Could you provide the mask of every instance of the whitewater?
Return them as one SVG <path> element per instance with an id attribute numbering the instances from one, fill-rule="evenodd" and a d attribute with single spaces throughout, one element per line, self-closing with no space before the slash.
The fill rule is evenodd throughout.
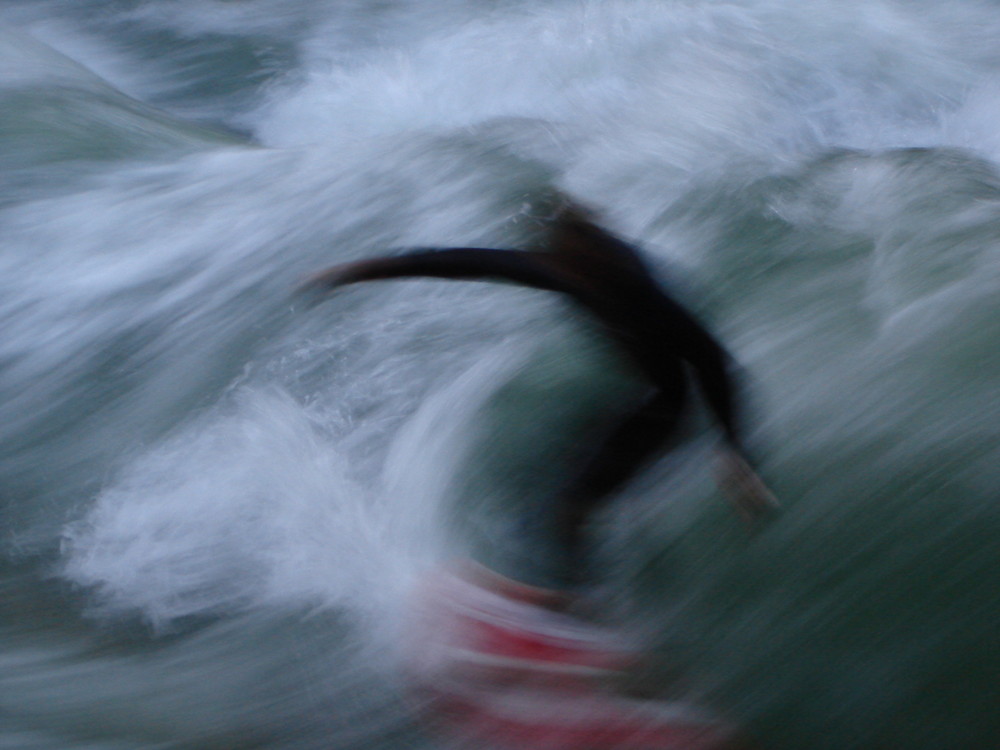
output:
<path id="1" fill-rule="evenodd" d="M 783 512 L 755 535 L 730 513 L 706 466 L 712 434 L 693 424 L 691 442 L 638 479 L 599 525 L 608 607 L 646 641 L 663 690 L 682 691 L 745 727 L 769 750 L 990 750 L 1000 734 L 996 700 L 1000 508 L 1000 5 L 988 0 L 854 0 L 0 0 L 0 748 L 7 750 L 434 748 L 445 744 L 419 724 L 399 673 L 408 592 L 430 567 L 457 556 L 508 557 L 525 515 L 557 489 L 576 438 L 635 393 L 611 353 L 551 294 L 503 285 L 411 281 L 351 286 L 320 304 L 294 290 L 322 267 L 410 246 L 536 247 L 562 194 L 593 207 L 607 227 L 641 247 L 666 284 L 725 340 L 744 371 L 753 448 Z"/>

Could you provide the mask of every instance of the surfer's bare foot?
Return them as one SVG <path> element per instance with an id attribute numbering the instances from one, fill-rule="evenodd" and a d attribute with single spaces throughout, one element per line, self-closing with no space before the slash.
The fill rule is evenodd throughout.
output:
<path id="1" fill-rule="evenodd" d="M 743 519 L 752 524 L 773 513 L 780 507 L 778 500 L 744 458 L 731 449 L 724 449 L 717 455 L 717 481 Z"/>
<path id="2" fill-rule="evenodd" d="M 463 577 L 484 588 L 491 590 L 508 598 L 556 611 L 563 612 L 569 611 L 578 598 L 564 591 L 539 587 L 512 579 L 477 563 L 466 561 L 462 569 Z"/>

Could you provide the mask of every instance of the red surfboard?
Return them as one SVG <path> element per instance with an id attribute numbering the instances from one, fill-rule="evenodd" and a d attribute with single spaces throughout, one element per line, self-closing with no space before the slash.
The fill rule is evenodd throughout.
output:
<path id="1" fill-rule="evenodd" d="M 558 611 L 566 600 L 558 593 L 517 583 L 470 564 L 433 573 L 417 593 L 407 667 L 410 685 L 428 719 L 441 730 L 476 747 L 533 750 L 733 750 L 739 747 L 732 727 L 692 704 L 630 698 L 620 693 L 615 685 L 638 657 L 638 651 L 618 633 Z"/>

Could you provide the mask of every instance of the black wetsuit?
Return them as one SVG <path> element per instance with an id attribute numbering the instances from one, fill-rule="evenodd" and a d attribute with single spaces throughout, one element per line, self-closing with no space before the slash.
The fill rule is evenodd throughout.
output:
<path id="1" fill-rule="evenodd" d="M 474 248 L 424 249 L 397 256 L 360 261 L 343 267 L 327 283 L 332 286 L 368 280 L 410 277 L 475 280 L 497 279 L 562 293 L 591 315 L 652 385 L 650 397 L 610 431 L 581 471 L 570 481 L 561 497 L 559 532 L 571 560 L 581 560 L 582 530 L 590 514 L 642 468 L 676 433 L 680 416 L 690 399 L 689 370 L 729 444 L 741 452 L 734 383 L 730 371 L 730 358 L 714 337 L 658 284 L 635 249 L 592 224 L 578 221 L 557 240 L 554 252 L 541 252 Z M 570 579 L 583 572 L 581 565 L 567 575 Z"/>

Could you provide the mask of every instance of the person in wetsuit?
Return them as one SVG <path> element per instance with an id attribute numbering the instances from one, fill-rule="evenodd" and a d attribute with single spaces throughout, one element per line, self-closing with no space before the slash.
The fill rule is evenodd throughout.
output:
<path id="1" fill-rule="evenodd" d="M 682 414 L 690 402 L 692 378 L 722 432 L 719 479 L 745 518 L 755 519 L 777 506 L 775 500 L 747 462 L 739 423 L 738 404 L 731 359 L 719 342 L 658 284 L 636 249 L 598 226 L 581 210 L 571 206 L 559 212 L 548 247 L 543 251 L 473 248 L 419 249 L 401 255 L 362 260 L 334 266 L 313 276 L 306 284 L 307 288 L 326 290 L 357 282 L 406 277 L 427 277 L 457 280 L 500 280 L 561 293 L 597 320 L 609 338 L 650 384 L 650 393 L 641 405 L 611 429 L 591 457 L 557 498 L 559 543 L 571 565 L 566 584 L 577 584 L 586 569 L 585 528 L 590 517 L 677 435 Z"/>

